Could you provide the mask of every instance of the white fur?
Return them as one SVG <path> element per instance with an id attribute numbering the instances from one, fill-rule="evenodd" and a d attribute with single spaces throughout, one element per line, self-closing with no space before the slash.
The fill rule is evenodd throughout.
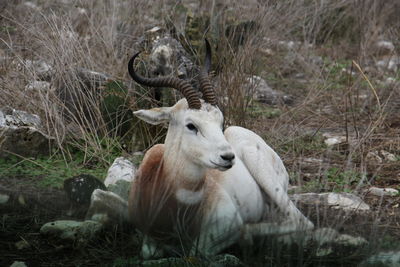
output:
<path id="1" fill-rule="evenodd" d="M 199 203 L 204 197 L 204 190 L 202 189 L 198 191 L 194 191 L 181 188 L 177 189 L 177 190 L 175 194 L 177 199 L 183 203 L 186 204 L 191 205 Z"/>
<path id="2" fill-rule="evenodd" d="M 230 127 L 222 132 L 223 115 L 218 108 L 203 102 L 201 110 L 194 110 L 188 109 L 186 100 L 182 99 L 172 107 L 136 111 L 135 115 L 147 122 L 154 124 L 169 122 L 169 127 L 164 146 L 164 165 L 167 179 L 177 190 L 175 194 L 178 200 L 187 204 L 193 204 L 205 197 L 206 207 L 198 220 L 202 220 L 202 228 L 194 249 L 206 254 L 215 254 L 243 237 L 248 239 L 257 234 L 283 234 L 306 229 L 312 229 L 313 225 L 295 206 L 287 195 L 288 181 L 288 175 L 281 159 L 262 139 L 252 131 L 239 127 Z M 199 182 L 205 179 L 206 183 L 202 189 L 207 191 L 191 191 L 183 186 L 189 182 Z M 232 153 L 237 157 L 230 163 L 220 157 Z M 198 129 L 197 133 L 188 129 L 188 123 L 194 124 Z M 271 213 L 271 207 L 277 207 L 277 212 Z M 266 222 L 262 219 L 273 216 Z"/>

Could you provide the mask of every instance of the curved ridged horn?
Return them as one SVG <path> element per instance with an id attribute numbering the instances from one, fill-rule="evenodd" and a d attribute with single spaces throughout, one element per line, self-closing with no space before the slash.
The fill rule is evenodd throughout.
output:
<path id="1" fill-rule="evenodd" d="M 186 99 L 187 99 L 188 103 L 190 109 L 201 109 L 201 104 L 200 99 L 197 93 L 193 87 L 186 81 L 177 78 L 169 77 L 149 78 L 143 77 L 136 73 L 133 66 L 134 62 L 136 58 L 140 53 L 140 52 L 134 55 L 129 61 L 128 65 L 128 69 L 129 73 L 133 80 L 142 85 L 156 87 L 170 87 L 176 89 L 181 92 Z"/>
<path id="2" fill-rule="evenodd" d="M 205 39 L 206 48 L 206 52 L 205 57 L 203 68 L 201 70 L 199 76 L 199 80 L 200 90 L 202 91 L 203 95 L 203 99 L 207 102 L 213 105 L 217 105 L 217 101 L 214 90 L 211 84 L 208 74 L 210 70 L 211 66 L 211 47 L 207 39 Z"/>

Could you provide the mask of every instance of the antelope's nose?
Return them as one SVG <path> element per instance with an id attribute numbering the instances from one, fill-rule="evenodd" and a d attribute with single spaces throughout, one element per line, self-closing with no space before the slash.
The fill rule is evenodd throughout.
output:
<path id="1" fill-rule="evenodd" d="M 223 160 L 228 161 L 233 161 L 235 157 L 236 156 L 232 153 L 226 153 L 220 156 Z"/>

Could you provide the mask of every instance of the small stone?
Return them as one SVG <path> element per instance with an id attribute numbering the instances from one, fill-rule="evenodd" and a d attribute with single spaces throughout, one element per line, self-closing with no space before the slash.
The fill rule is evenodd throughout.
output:
<path id="1" fill-rule="evenodd" d="M 329 147 L 333 147 L 331 146 L 342 144 L 346 142 L 346 137 L 344 136 L 332 136 L 329 134 L 323 134 L 323 135 L 326 139 L 325 138 L 324 143 Z"/>
<path id="2" fill-rule="evenodd" d="M 20 205 L 25 206 L 26 204 L 26 203 L 25 199 L 23 195 L 19 195 L 18 197 L 18 201 Z"/>
<path id="3" fill-rule="evenodd" d="M 18 250 L 20 250 L 25 249 L 30 247 L 30 245 L 26 240 L 22 240 L 17 242 L 16 241 L 15 245 Z"/>
<path id="4" fill-rule="evenodd" d="M 391 188 L 384 188 L 372 187 L 368 189 L 368 193 L 372 194 L 373 195 L 381 197 L 384 196 L 395 196 L 399 194 L 399 191 L 395 189 Z"/>
<path id="5" fill-rule="evenodd" d="M 88 220 L 84 221 L 62 220 L 47 223 L 40 228 L 40 233 L 44 235 L 48 235 L 63 240 L 71 241 L 86 242 L 94 238 L 99 233 L 103 226 L 101 223 L 94 221 Z"/>
<path id="6" fill-rule="evenodd" d="M 24 63 L 25 67 L 34 74 L 38 76 L 39 79 L 48 79 L 51 75 L 53 72 L 53 67 L 46 63 L 45 61 L 41 60 L 26 60 Z"/>
<path id="7" fill-rule="evenodd" d="M 12 267 L 27 267 L 27 264 L 26 266 L 25 262 L 20 261 L 16 261 L 14 262 L 9 266 Z"/>
<path id="8" fill-rule="evenodd" d="M 318 257 L 325 257 L 333 253 L 333 249 L 330 247 L 326 247 L 328 248 L 318 248 L 315 255 Z"/>
<path id="9" fill-rule="evenodd" d="M 6 204 L 8 201 L 10 197 L 9 196 L 9 195 L 4 194 L 0 193 L 0 204 Z"/>
<path id="10" fill-rule="evenodd" d="M 394 162 L 398 160 L 396 156 L 395 155 L 384 150 L 381 150 L 380 152 L 382 156 L 383 156 L 386 161 Z"/>
<path id="11" fill-rule="evenodd" d="M 254 91 L 254 96 L 257 101 L 271 105 L 275 105 L 281 103 L 290 105 L 294 102 L 292 96 L 284 94 L 283 92 L 272 89 L 263 78 L 255 75 L 246 78 L 245 81 L 244 87 L 249 89 L 250 91 Z"/>
<path id="12" fill-rule="evenodd" d="M 377 41 L 374 48 L 375 48 L 376 52 L 375 51 L 376 56 L 381 56 L 390 55 L 394 53 L 395 47 L 393 43 L 394 42 L 383 40 L 379 40 L 381 41 Z"/>
<path id="13" fill-rule="evenodd" d="M 44 91 L 48 91 L 50 88 L 50 83 L 46 81 L 32 81 L 25 86 L 25 90 L 29 90 Z"/>
<path id="14" fill-rule="evenodd" d="M 353 247 L 358 248 L 364 246 L 368 244 L 368 241 L 362 237 L 355 237 L 350 235 L 344 234 L 340 234 L 334 241 L 336 245 L 338 245 L 348 247 Z"/>
<path id="15" fill-rule="evenodd" d="M 367 153 L 366 158 L 367 162 L 374 165 L 383 163 L 383 160 L 376 151 L 371 151 Z"/>

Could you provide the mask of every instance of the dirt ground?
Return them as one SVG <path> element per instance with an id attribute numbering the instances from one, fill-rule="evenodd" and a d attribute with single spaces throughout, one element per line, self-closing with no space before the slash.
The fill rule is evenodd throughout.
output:
<path id="1" fill-rule="evenodd" d="M 109 266 L 114 264 L 116 259 L 132 258 L 138 255 L 139 240 L 133 229 L 123 229 L 116 227 L 111 227 L 96 240 L 82 247 L 71 243 L 67 244 L 41 236 L 39 232 L 41 226 L 50 221 L 64 219 L 83 219 L 84 212 L 77 213 L 73 216 L 69 215 L 70 205 L 63 190 L 44 188 L 31 185 L 26 178 L 4 178 L 0 178 L 0 193 L 11 195 L 9 201 L 5 204 L 0 205 L 1 222 L 0 229 L 0 266 L 9 266 L 15 261 L 23 261 L 29 266 Z M 324 210 L 313 207 L 300 207 L 313 221 L 318 227 L 332 227 L 343 233 L 362 236 L 370 242 L 371 250 L 376 251 L 395 246 L 396 240 L 400 240 L 400 215 L 398 211 L 400 201 L 400 197 L 381 198 L 367 195 L 364 200 L 371 205 L 373 212 L 359 215 L 353 214 L 346 214 L 332 210 Z M 333 265 L 319 262 L 311 262 L 303 266 L 331 266 Z M 238 249 L 234 248 L 227 252 L 242 258 Z M 337 266 L 352 266 L 342 263 Z M 245 264 L 247 265 L 250 260 L 246 259 Z"/>

